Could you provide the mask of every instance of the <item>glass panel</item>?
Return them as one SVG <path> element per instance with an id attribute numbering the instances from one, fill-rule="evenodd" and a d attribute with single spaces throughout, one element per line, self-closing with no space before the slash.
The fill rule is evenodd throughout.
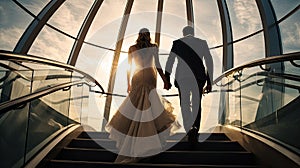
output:
<path id="1" fill-rule="evenodd" d="M 300 14 L 300 10 L 299 10 L 291 16 L 286 19 L 279 24 L 280 29 L 283 48 L 283 53 L 287 53 L 296 52 L 300 51 L 300 20 L 299 22 Z"/>
<path id="2" fill-rule="evenodd" d="M 223 61 L 222 63 L 223 57 L 223 47 L 219 47 L 221 48 L 211 49 L 210 52 L 211 54 L 213 59 L 214 67 L 214 78 L 213 80 L 221 75 L 224 71 L 223 67 L 220 65 L 223 65 Z"/>
<path id="3" fill-rule="evenodd" d="M 246 0 L 248 1 L 242 0 L 233 0 L 235 1 L 230 0 L 226 0 L 228 8 L 231 21 L 232 28 L 233 34 L 233 40 L 239 39 L 250 34 L 262 29 L 262 25 L 258 9 L 255 0 Z"/>
<path id="4" fill-rule="evenodd" d="M 70 1 L 65 1 L 62 5 L 54 14 L 50 19 L 48 23 L 74 37 L 77 37 L 78 32 L 87 14 L 88 14 L 89 10 L 93 3 L 93 0 L 83 0 L 85 1 L 79 0 L 72 0 Z"/>
<path id="5" fill-rule="evenodd" d="M 90 120 L 90 118 L 88 117 L 83 117 L 90 112 L 88 104 L 89 104 L 89 86 L 84 84 L 85 85 L 81 85 L 74 87 L 71 88 L 71 95 L 70 104 L 69 117 L 71 120 L 82 124 L 82 125 L 86 125 L 88 120 Z"/>
<path id="6" fill-rule="evenodd" d="M 288 145 L 290 149 L 295 150 L 294 148 L 300 149 L 298 132 L 300 131 L 299 127 L 295 127 L 299 122 L 299 115 L 298 111 L 300 100 L 299 85 L 300 87 L 299 77 L 299 73 L 292 73 L 296 67 L 290 68 L 292 65 L 288 62 L 281 63 L 276 63 L 276 65 L 285 64 L 286 72 L 272 71 L 274 70 L 268 71 L 263 70 L 258 67 L 249 68 L 245 69 L 239 74 L 240 76 L 233 77 L 235 79 L 233 83 L 229 83 L 229 87 L 236 88 L 229 98 L 230 111 L 227 114 L 226 118 L 229 124 L 238 125 L 240 124 L 245 127 L 262 133 L 274 138 Z M 240 121 L 237 113 L 240 113 L 242 121 L 241 123 L 234 121 Z M 231 80 L 233 76 L 229 76 L 228 80 Z"/>
<path id="7" fill-rule="evenodd" d="M 58 132 L 66 126 L 73 123 L 75 123 L 68 119 L 69 113 L 69 108 L 70 100 L 72 99 L 71 94 L 71 88 L 66 88 L 47 95 L 41 98 L 33 100 L 30 104 L 30 115 L 28 135 L 26 154 L 26 160 L 28 160 L 47 143 L 51 140 L 51 136 Z M 72 86 L 75 87 L 77 86 Z"/>
<path id="8" fill-rule="evenodd" d="M 217 46 L 222 44 L 222 33 L 221 22 L 219 14 L 219 10 L 217 5 L 217 1 L 205 0 L 201 0 L 203 1 L 193 1 L 194 12 L 195 30 L 195 35 L 200 38 L 207 40 L 209 47 L 212 47 Z"/>
<path id="9" fill-rule="evenodd" d="M 31 93 L 31 86 L 32 76 L 33 72 L 32 71 L 27 69 L 27 70 L 23 67 L 17 65 L 11 62 L 4 61 L 0 61 L 0 68 L 1 66 L 0 72 L 1 76 L 0 81 L 0 87 L 1 99 L 0 101 L 1 103 L 6 101 L 15 99 L 28 94 Z M 12 68 L 13 69 L 8 69 L 2 65 L 6 65 Z"/>
<path id="10" fill-rule="evenodd" d="M 86 44 L 83 44 L 82 48 L 78 57 L 78 59 L 76 63 L 76 67 L 81 70 L 87 73 L 93 77 L 101 84 L 105 91 L 106 89 L 107 91 L 109 81 L 112 62 L 114 54 L 114 52 L 110 51 Z"/>
<path id="11" fill-rule="evenodd" d="M 41 0 L 43 1 L 39 0 L 16 0 L 21 4 L 27 9 L 35 15 L 37 16 L 42 9 L 51 1 L 49 0 Z"/>
<path id="12" fill-rule="evenodd" d="M 224 89 L 228 89 L 233 91 L 226 94 L 225 93 L 225 100 L 225 104 L 228 104 L 229 107 L 228 108 L 229 110 L 226 115 L 228 117 L 225 117 L 225 123 L 228 123 L 232 125 L 240 126 L 241 122 L 241 117 L 240 113 L 241 109 L 240 92 L 240 83 L 232 77 L 227 78 L 229 79 L 223 79 L 223 84 L 226 84 L 224 88 Z M 238 73 L 234 75 L 238 77 L 239 77 L 239 75 Z M 226 99 L 230 99 L 228 100 L 226 100 Z M 227 101 L 229 102 L 226 102 Z"/>
<path id="13" fill-rule="evenodd" d="M 285 0 L 284 2 L 281 0 L 271 0 L 271 2 L 275 11 L 278 21 L 279 20 L 288 13 L 292 10 L 297 6 L 300 4 L 300 0 Z"/>
<path id="14" fill-rule="evenodd" d="M 138 1 L 134 1 L 134 2 L 128 22 L 124 39 L 122 47 L 122 51 L 128 51 L 129 47 L 132 45 L 134 45 L 137 38 L 138 33 L 141 28 L 148 28 L 151 34 L 151 37 L 153 44 L 155 40 L 156 20 L 157 14 L 157 0 L 140 0 Z"/>
<path id="15" fill-rule="evenodd" d="M 94 93 L 90 92 L 89 97 L 90 97 L 88 103 L 88 112 L 83 113 L 83 115 L 81 123 L 83 125 L 87 125 L 93 129 L 97 131 L 103 131 L 104 129 L 103 125 L 104 116 L 104 109 L 106 100 L 106 96 L 102 95 L 98 93 Z M 108 123 L 106 122 L 108 121 L 104 122 L 104 123 Z"/>
<path id="16" fill-rule="evenodd" d="M 161 36 L 160 43 L 160 53 L 169 53 L 171 49 L 173 40 L 177 39 L 182 37 L 182 30 L 187 24 L 186 4 L 186 0 L 175 0 L 177 1 L 169 0 L 165 0 L 164 2 L 162 18 Z"/>
<path id="17" fill-rule="evenodd" d="M 14 109 L 6 112 L 5 114 L 1 114 L 0 117 L 0 130 L 1 134 L 0 149 L 1 149 L 0 156 L 1 167 L 22 167 L 23 164 L 25 159 L 24 156 L 26 144 L 26 134 L 27 128 L 29 104 L 28 103 L 23 107 L 18 109 Z"/>
<path id="18" fill-rule="evenodd" d="M 265 57 L 265 51 L 264 38 L 262 33 L 260 33 L 256 35 L 239 42 L 235 43 L 234 44 L 234 67 L 236 67 L 242 64 L 244 64 L 254 60 L 260 59 Z"/>
<path id="19" fill-rule="evenodd" d="M 0 1 L 0 21 L 1 19 L 0 26 L 0 49 L 12 51 L 15 47 L 18 41 L 30 23 L 33 19 L 32 17 L 25 12 L 12 1 Z"/>
<path id="20" fill-rule="evenodd" d="M 68 71 L 60 70 L 35 70 L 34 75 L 33 88 L 33 92 L 35 92 L 39 90 L 43 90 L 49 88 L 49 87 L 64 83 L 66 83 L 76 79 L 79 80 L 82 75 L 78 76 L 72 76 L 72 72 Z"/>
<path id="21" fill-rule="evenodd" d="M 67 62 L 70 52 L 74 42 L 74 40 L 52 29 L 47 26 L 44 26 L 42 30 L 38 36 L 37 37 L 29 51 L 29 54 L 33 55 L 46 57 L 46 58 L 58 61 L 65 63 Z"/>
<path id="22" fill-rule="evenodd" d="M 90 28 L 87 34 L 85 41 L 95 44 L 100 45 L 105 47 L 109 47 L 114 48 L 115 43 L 116 43 L 119 30 L 126 4 L 126 0 L 116 0 L 112 1 L 103 1 L 103 2 Z"/>
<path id="23" fill-rule="evenodd" d="M 268 115 L 268 111 L 272 110 L 270 109 L 266 109 L 268 108 L 266 104 L 263 103 L 265 102 L 267 98 L 263 95 L 265 95 L 264 90 L 265 89 L 264 85 L 264 81 L 266 81 L 267 75 L 268 74 L 263 71 L 258 67 L 254 67 L 254 68 L 243 69 L 243 74 L 240 80 L 242 81 L 241 84 L 242 90 L 241 103 L 242 117 L 243 125 L 253 122 L 257 119 L 259 119 Z M 267 102 L 267 104 L 271 104 L 271 102 Z"/>

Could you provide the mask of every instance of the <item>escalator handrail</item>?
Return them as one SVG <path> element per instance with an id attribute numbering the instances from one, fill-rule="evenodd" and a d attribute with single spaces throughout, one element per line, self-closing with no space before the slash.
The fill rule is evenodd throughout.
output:
<path id="1" fill-rule="evenodd" d="M 222 80 L 223 78 L 228 76 L 234 73 L 244 69 L 262 65 L 274 63 L 286 61 L 299 60 L 300 60 L 300 52 L 296 52 L 294 53 L 285 54 L 278 56 L 274 56 L 261 59 L 255 60 L 237 67 L 230 69 L 225 72 L 214 80 L 213 83 L 215 84 Z"/>
<path id="2" fill-rule="evenodd" d="M 31 101 L 52 93 L 62 89 L 65 88 L 76 85 L 85 84 L 89 85 L 88 84 L 87 82 L 82 80 L 78 80 L 78 81 L 69 82 L 56 85 L 49 88 L 45 89 L 17 98 L 0 104 L 0 115 L 10 111 L 12 109 L 18 108 L 19 107 Z"/>
<path id="3" fill-rule="evenodd" d="M 103 88 L 97 80 L 95 79 L 90 75 L 82 71 L 71 65 L 67 64 L 57 61 L 41 57 L 30 55 L 26 55 L 16 54 L 8 51 L 0 50 L 0 60 L 9 60 L 22 61 L 39 63 L 48 65 L 56 67 L 62 68 L 80 73 L 92 82 L 94 82 L 100 88 L 103 93 L 105 93 L 104 89 Z"/>

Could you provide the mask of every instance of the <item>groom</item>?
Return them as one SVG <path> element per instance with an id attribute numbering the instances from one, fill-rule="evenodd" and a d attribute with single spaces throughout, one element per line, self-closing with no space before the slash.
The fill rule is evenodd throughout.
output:
<path id="1" fill-rule="evenodd" d="M 170 83 L 170 76 L 175 59 L 176 57 L 178 61 L 175 76 L 175 85 L 178 89 L 180 98 L 180 104 L 182 113 L 184 129 L 188 134 L 188 138 L 189 142 L 198 142 L 199 131 L 201 116 L 201 100 L 204 86 L 206 82 L 206 88 L 204 89 L 207 93 L 211 91 L 211 87 L 213 76 L 213 61 L 206 41 L 198 38 L 194 37 L 194 28 L 190 26 L 183 27 L 183 38 L 173 41 L 173 45 L 166 64 L 165 74 Z M 207 75 L 203 62 L 203 58 L 204 58 L 208 73 Z M 171 85 L 166 89 L 170 89 Z"/>

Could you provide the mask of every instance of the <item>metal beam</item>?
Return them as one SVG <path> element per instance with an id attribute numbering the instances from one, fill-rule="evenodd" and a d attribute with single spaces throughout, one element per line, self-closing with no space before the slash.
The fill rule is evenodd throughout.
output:
<path id="1" fill-rule="evenodd" d="M 156 27 L 155 38 L 155 42 L 158 46 L 160 45 L 160 41 L 161 27 L 162 20 L 163 4 L 164 0 L 159 0 L 158 3 L 157 14 Z"/>
<path id="2" fill-rule="evenodd" d="M 186 5 L 187 17 L 188 25 L 194 27 L 194 18 L 193 9 L 193 5 L 192 0 L 186 0 Z"/>
<path id="3" fill-rule="evenodd" d="M 108 87 L 108 93 L 112 93 L 114 88 L 116 74 L 118 66 L 118 63 L 120 55 L 121 49 L 123 42 L 124 37 L 127 25 L 132 7 L 134 0 L 128 0 L 126 6 L 124 14 L 122 20 L 120 28 L 116 45 L 116 50 L 115 48 L 114 56 L 112 64 L 109 82 Z M 104 112 L 104 117 L 103 126 L 105 126 L 107 124 L 104 122 L 108 121 L 110 112 L 112 97 L 111 95 L 108 95 L 106 99 L 105 107 Z"/>
<path id="4" fill-rule="evenodd" d="M 233 67 L 234 63 L 233 52 L 233 46 L 232 42 L 233 40 L 231 23 L 227 6 L 225 0 L 219 0 L 217 1 L 220 15 L 221 21 L 222 30 L 223 44 L 223 72 Z"/>
<path id="5" fill-rule="evenodd" d="M 31 23 L 27 28 L 18 42 L 16 46 L 13 51 L 14 53 L 27 54 L 34 41 L 44 26 L 50 18 L 56 11 L 65 1 L 66 0 L 53 0 L 49 2 L 37 16 Z"/>
<path id="6" fill-rule="evenodd" d="M 229 69 L 233 67 L 233 45 L 232 43 L 233 39 L 232 34 L 231 23 L 228 11 L 227 5 L 225 1 L 226 0 L 217 0 L 220 16 L 222 29 L 223 45 L 223 65 L 222 72 L 224 72 Z M 224 124 L 226 120 L 225 117 L 229 112 L 229 94 L 227 93 L 222 92 L 220 95 L 220 99 L 219 118 L 219 123 Z M 226 89 L 230 89 L 232 88 L 228 88 Z"/>
<path id="7" fill-rule="evenodd" d="M 278 55 L 281 55 L 282 53 L 282 46 L 280 32 L 278 24 L 276 24 L 277 20 L 274 10 L 271 4 L 270 0 L 256 0 L 257 5 L 259 10 L 263 26 L 264 33 L 265 47 L 266 57 Z"/>
<path id="8" fill-rule="evenodd" d="M 97 13 L 103 1 L 104 0 L 96 0 L 90 10 L 84 21 L 84 22 L 78 34 L 77 39 L 74 44 L 71 52 L 70 55 L 68 62 L 69 65 L 75 66 L 80 51 L 85 38 L 93 20 L 94 20 L 95 16 Z"/>

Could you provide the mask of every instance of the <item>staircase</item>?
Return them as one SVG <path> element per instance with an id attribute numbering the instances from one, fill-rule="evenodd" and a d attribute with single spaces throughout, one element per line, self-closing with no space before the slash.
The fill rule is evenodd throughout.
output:
<path id="1" fill-rule="evenodd" d="M 118 155 L 103 148 L 98 144 L 106 143 L 111 149 L 115 149 L 115 142 L 108 139 L 108 133 L 92 132 L 83 132 L 78 136 L 70 141 L 71 142 L 61 150 L 57 156 L 46 163 L 46 167 L 65 168 L 89 168 L 93 167 L 110 168 L 123 167 L 134 168 L 138 167 L 147 168 L 193 167 L 228 167 L 239 167 L 243 168 L 250 167 L 259 167 L 253 154 L 246 151 L 236 142 L 231 141 L 222 133 L 214 133 L 210 135 L 208 139 L 203 142 L 192 145 L 183 140 L 172 147 L 168 150 L 155 156 L 143 159 L 139 163 L 121 164 L 113 163 L 116 156 Z M 176 142 L 173 140 L 179 137 L 175 135 L 175 136 L 169 138 L 166 145 L 171 145 Z"/>

